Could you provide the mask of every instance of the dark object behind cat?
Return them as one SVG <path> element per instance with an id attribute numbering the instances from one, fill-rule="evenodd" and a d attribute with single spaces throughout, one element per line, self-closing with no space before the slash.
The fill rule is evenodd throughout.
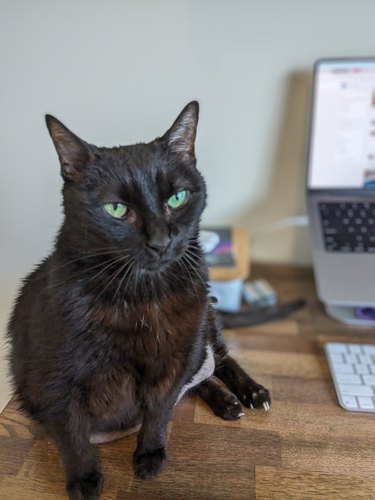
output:
<path id="1" fill-rule="evenodd" d="M 166 134 L 150 143 L 112 148 L 96 147 L 81 140 L 51 115 L 46 117 L 47 125 L 59 157 L 64 184 L 63 190 L 65 218 L 57 238 L 54 250 L 25 280 L 9 323 L 9 337 L 11 344 L 11 369 L 15 390 L 23 409 L 42 424 L 55 440 L 65 465 L 67 477 L 67 491 L 71 499 L 100 497 L 103 482 L 94 443 L 102 442 L 139 429 L 137 447 L 134 454 L 134 469 L 140 478 L 151 478 L 158 474 L 166 462 L 166 428 L 175 404 L 186 390 L 193 387 L 222 418 L 235 419 L 242 415 L 240 401 L 248 407 L 269 409 L 270 401 L 268 391 L 250 379 L 227 353 L 207 291 L 207 270 L 198 241 L 199 221 L 206 202 L 205 182 L 196 168 L 194 145 L 198 116 L 198 102 L 191 102 L 182 112 Z M 222 388 L 215 377 L 220 378 L 230 390 Z"/>

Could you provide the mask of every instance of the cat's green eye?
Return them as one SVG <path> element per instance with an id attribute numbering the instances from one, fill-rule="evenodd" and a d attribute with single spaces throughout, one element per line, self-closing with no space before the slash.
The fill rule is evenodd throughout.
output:
<path id="1" fill-rule="evenodd" d="M 121 203 L 117 202 L 108 202 L 103 205 L 104 210 L 110 215 L 115 218 L 120 219 L 124 217 L 127 214 L 128 210 L 127 206 Z"/>
<path id="2" fill-rule="evenodd" d="M 170 208 L 175 209 L 177 209 L 181 207 L 186 204 L 188 197 L 188 191 L 184 190 L 181 190 L 173 195 L 167 200 L 167 204 Z"/>

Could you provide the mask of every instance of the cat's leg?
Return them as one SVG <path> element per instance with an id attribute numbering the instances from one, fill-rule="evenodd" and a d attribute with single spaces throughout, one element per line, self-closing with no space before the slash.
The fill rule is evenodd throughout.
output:
<path id="1" fill-rule="evenodd" d="M 94 500 L 99 499 L 102 491 L 103 483 L 103 477 L 100 471 L 100 467 L 99 462 L 95 448 L 89 441 L 90 434 L 88 418 L 83 415 L 59 415 L 58 417 L 46 420 L 44 425 L 49 433 L 54 439 L 60 452 L 65 467 L 66 477 L 66 490 L 70 500 Z"/>
<path id="2" fill-rule="evenodd" d="M 227 385 L 227 386 L 238 398 L 246 407 L 253 409 L 263 409 L 267 411 L 270 409 L 271 401 L 269 391 L 250 377 L 228 353 L 225 356 L 218 359 L 214 374 Z"/>
<path id="3" fill-rule="evenodd" d="M 215 376 L 212 376 L 194 388 L 194 391 L 202 397 L 212 409 L 216 415 L 226 420 L 236 420 L 243 416 L 241 405 L 236 396 L 220 384 Z"/>
<path id="4" fill-rule="evenodd" d="M 172 401 L 164 401 L 148 405 L 145 411 L 141 428 L 138 434 L 137 447 L 134 453 L 133 458 L 134 469 L 137 475 L 143 479 L 149 479 L 158 475 L 162 470 L 166 463 L 167 459 L 166 445 L 167 425 L 169 421 L 174 404 L 175 399 Z"/>
<path id="5" fill-rule="evenodd" d="M 226 385 L 246 407 L 253 409 L 263 409 L 267 411 L 270 409 L 271 401 L 269 391 L 250 377 L 228 353 L 228 350 L 221 332 L 215 310 L 211 306 L 208 311 L 208 320 L 209 336 L 214 349 L 215 367 L 214 375 L 225 383 Z"/>

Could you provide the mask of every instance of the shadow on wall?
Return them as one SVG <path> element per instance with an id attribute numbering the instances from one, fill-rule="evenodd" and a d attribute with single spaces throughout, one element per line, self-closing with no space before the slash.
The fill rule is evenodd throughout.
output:
<path id="1" fill-rule="evenodd" d="M 270 180 L 264 198 L 247 212 L 240 214 L 237 220 L 239 224 L 249 228 L 252 234 L 270 224 L 287 217 L 306 214 L 305 193 L 305 185 L 307 150 L 308 119 L 310 114 L 310 97 L 311 73 L 292 73 L 289 78 L 284 109 L 281 117 L 279 137 L 272 163 Z M 252 260 L 261 261 L 288 262 L 295 264 L 311 264 L 310 240 L 307 227 L 301 228 L 290 228 L 277 232 L 263 235 L 252 244 L 251 254 Z M 279 249 L 275 258 L 275 248 Z"/>

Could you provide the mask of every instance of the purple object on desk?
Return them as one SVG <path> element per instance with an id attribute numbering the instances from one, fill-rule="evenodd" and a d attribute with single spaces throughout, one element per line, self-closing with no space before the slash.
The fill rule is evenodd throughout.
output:
<path id="1" fill-rule="evenodd" d="M 363 320 L 375 320 L 375 308 L 367 307 L 359 307 L 355 309 L 355 311 L 356 317 Z"/>

